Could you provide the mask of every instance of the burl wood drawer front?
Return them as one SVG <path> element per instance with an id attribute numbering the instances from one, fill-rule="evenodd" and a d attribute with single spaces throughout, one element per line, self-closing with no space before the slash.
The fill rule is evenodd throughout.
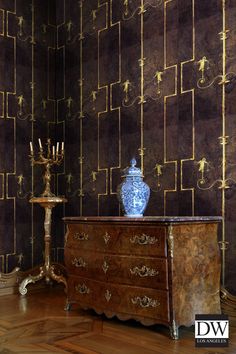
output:
<path id="1" fill-rule="evenodd" d="M 166 228 L 164 227 L 144 226 L 146 227 L 136 226 L 110 225 L 91 224 L 69 224 L 68 227 L 66 247 L 81 248 L 89 250 L 95 250 L 103 252 L 107 251 L 118 254 L 123 254 L 155 256 L 163 257 L 167 257 L 166 236 Z"/>
<path id="2" fill-rule="evenodd" d="M 121 313 L 157 319 L 168 322 L 170 318 L 169 314 L 168 295 L 168 291 L 160 290 L 156 290 L 138 287 L 112 284 L 95 281 L 89 279 L 77 277 L 69 277 L 69 292 L 68 297 L 70 301 L 77 301 L 82 308 L 92 308 L 98 311 L 98 312 L 111 311 L 115 313 Z"/>
<path id="3" fill-rule="evenodd" d="M 167 258 L 149 258 L 133 256 L 118 256 L 104 253 L 66 248 L 65 251 L 65 263 L 69 274 L 76 275 L 83 277 L 104 281 L 112 282 L 122 284 L 128 284 L 151 288 L 168 289 L 168 283 Z"/>

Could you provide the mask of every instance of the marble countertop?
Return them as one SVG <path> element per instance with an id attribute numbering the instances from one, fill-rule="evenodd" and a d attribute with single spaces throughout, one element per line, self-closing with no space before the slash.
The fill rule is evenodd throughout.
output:
<path id="1" fill-rule="evenodd" d="M 62 218 L 66 223 L 81 222 L 118 222 L 125 222 L 123 223 L 130 222 L 139 222 L 143 223 L 147 222 L 174 223 L 190 223 L 197 222 L 195 223 L 202 222 L 220 222 L 224 219 L 220 216 L 151 216 L 137 217 L 115 216 L 87 216 L 80 217 L 82 216 L 77 216 L 69 217 L 70 216 Z"/>

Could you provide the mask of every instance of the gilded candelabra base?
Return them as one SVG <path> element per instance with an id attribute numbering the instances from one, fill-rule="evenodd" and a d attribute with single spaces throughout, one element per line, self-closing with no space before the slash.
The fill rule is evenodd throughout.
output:
<path id="1" fill-rule="evenodd" d="M 50 256 L 51 244 L 51 225 L 52 209 L 59 203 L 63 203 L 67 201 L 64 197 L 35 197 L 30 200 L 31 203 L 38 203 L 44 208 L 45 212 L 44 228 L 45 232 L 44 240 L 45 244 L 45 254 L 44 265 L 39 268 L 39 275 L 29 275 L 23 280 L 19 286 L 19 291 L 21 295 L 25 295 L 27 292 L 27 284 L 34 283 L 44 278 L 48 284 L 50 281 L 50 279 L 54 280 L 59 283 L 63 283 L 65 286 L 65 292 L 67 292 L 67 283 L 66 279 L 63 275 L 59 275 L 55 273 L 55 266 L 51 262 Z"/>
<path id="2" fill-rule="evenodd" d="M 45 265 L 39 268 L 40 271 L 38 275 L 30 275 L 22 281 L 19 287 L 19 291 L 21 295 L 25 295 L 27 292 L 27 285 L 31 283 L 34 283 L 44 278 L 45 278 L 47 284 L 50 283 L 50 279 L 54 280 L 59 283 L 63 283 L 65 286 L 65 292 L 67 292 L 67 283 L 65 277 L 62 275 L 57 275 L 55 272 L 55 267 L 56 266 L 52 265 L 47 269 Z"/>

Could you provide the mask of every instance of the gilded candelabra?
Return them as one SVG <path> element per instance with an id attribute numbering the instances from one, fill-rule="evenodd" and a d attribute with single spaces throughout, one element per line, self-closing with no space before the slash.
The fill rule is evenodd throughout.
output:
<path id="1" fill-rule="evenodd" d="M 34 151 L 32 142 L 30 142 L 30 155 L 29 155 L 31 162 L 32 165 L 44 165 L 45 167 L 44 179 L 45 187 L 44 191 L 41 195 L 41 197 L 55 197 L 55 194 L 52 193 L 50 184 L 51 182 L 51 167 L 54 165 L 59 165 L 62 163 L 64 156 L 64 142 L 62 142 L 60 151 L 59 148 L 59 143 L 58 141 L 56 147 L 54 146 L 51 147 L 51 141 L 52 140 L 48 139 L 46 144 L 47 148 L 45 152 L 44 150 L 41 141 L 41 139 L 38 139 L 39 143 L 39 151 L 38 155 L 39 155 L 38 159 L 35 159 Z"/>
<path id="2" fill-rule="evenodd" d="M 30 144 L 30 158 L 32 165 L 44 165 L 45 167 L 44 179 L 45 187 L 43 192 L 40 197 L 34 197 L 30 199 L 30 203 L 37 203 L 44 208 L 45 212 L 44 228 L 45 232 L 44 239 L 45 246 L 44 261 L 44 265 L 39 268 L 39 275 L 30 275 L 23 280 L 19 286 L 19 290 L 20 294 L 25 295 L 27 292 L 26 286 L 30 283 L 34 283 L 44 278 L 46 279 L 46 283 L 50 283 L 50 278 L 56 281 L 65 285 L 65 291 L 67 291 L 67 283 L 65 278 L 63 275 L 55 273 L 55 265 L 51 264 L 50 252 L 51 250 L 51 228 L 52 210 L 57 204 L 66 202 L 67 200 L 63 197 L 55 196 L 51 191 L 50 183 L 51 181 L 51 173 L 50 168 L 54 165 L 60 165 L 63 160 L 64 154 L 64 143 L 61 144 L 61 149 L 59 149 L 59 142 L 56 146 L 51 146 L 51 142 L 49 138 L 46 144 L 47 148 L 45 152 L 42 146 L 40 138 L 39 140 L 39 155 L 38 159 L 35 159 L 33 147 L 32 142 Z M 61 265 L 57 264 L 57 268 L 63 268 Z"/>

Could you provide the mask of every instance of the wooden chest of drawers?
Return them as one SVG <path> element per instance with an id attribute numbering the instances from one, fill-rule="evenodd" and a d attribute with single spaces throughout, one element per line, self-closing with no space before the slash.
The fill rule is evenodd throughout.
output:
<path id="1" fill-rule="evenodd" d="M 217 217 L 148 217 L 138 218 L 116 217 L 68 217 L 63 219 L 67 225 L 67 230 L 65 244 L 65 262 L 68 274 L 68 309 L 73 302 L 77 302 L 81 308 L 92 308 L 99 314 L 103 313 L 109 317 L 116 316 L 121 319 L 135 319 L 146 325 L 158 323 L 169 326 L 174 339 L 178 339 L 178 327 L 182 325 L 189 326 L 194 324 L 195 314 L 209 314 L 220 313 L 220 258 L 217 237 L 217 228 L 221 218 Z"/>

